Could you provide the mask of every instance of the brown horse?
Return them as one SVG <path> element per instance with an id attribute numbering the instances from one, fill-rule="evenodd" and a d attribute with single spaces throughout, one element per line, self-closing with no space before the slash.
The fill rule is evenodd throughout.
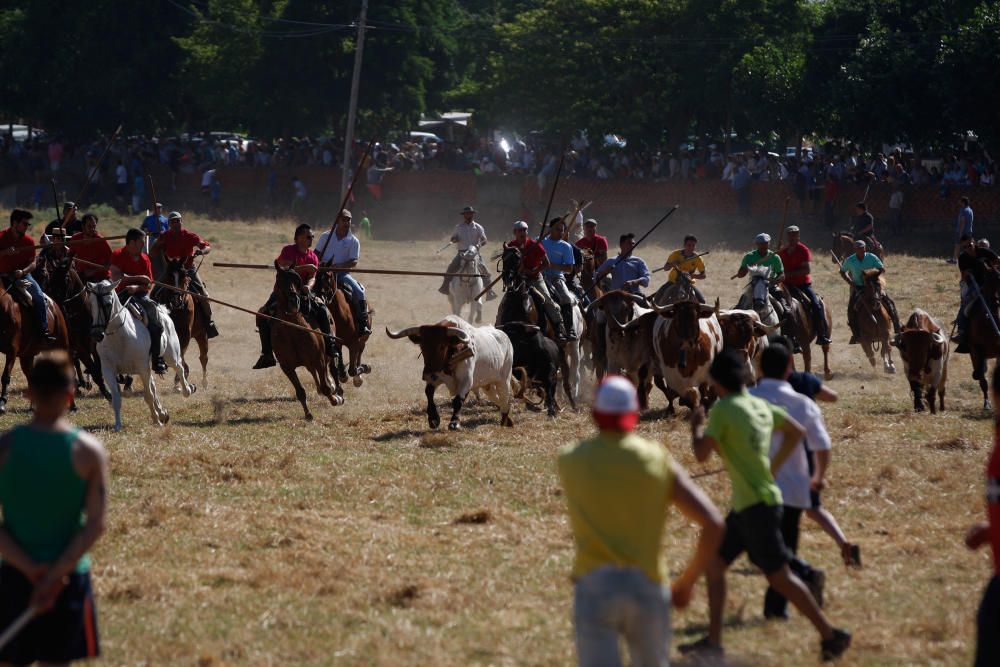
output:
<path id="1" fill-rule="evenodd" d="M 331 314 L 331 323 L 334 334 L 342 341 L 341 346 L 348 349 L 348 361 L 346 368 L 342 356 L 333 360 L 335 366 L 332 371 L 339 382 L 346 382 L 349 376 L 353 379 L 354 386 L 359 387 L 363 384 L 363 375 L 371 372 L 371 367 L 361 361 L 370 334 L 360 335 L 351 304 L 343 290 L 337 288 L 333 273 L 323 271 L 318 275 L 313 291 L 323 299 Z M 369 309 L 369 327 L 373 321 L 374 309 Z"/>
<path id="2" fill-rule="evenodd" d="M 91 389 L 92 385 L 90 380 L 85 380 L 84 371 L 98 387 L 103 397 L 110 401 L 111 395 L 104 383 L 100 360 L 91 331 L 92 321 L 86 293 L 86 286 L 72 265 L 71 258 L 67 257 L 63 260 L 51 260 L 40 265 L 35 275 L 44 292 L 61 308 L 68 329 L 69 351 L 76 370 L 78 388 Z"/>
<path id="3" fill-rule="evenodd" d="M 883 302 L 885 282 L 878 269 L 870 269 L 863 272 L 864 282 L 863 294 L 859 295 L 855 303 L 860 343 L 873 368 L 876 364 L 876 352 L 882 356 L 884 372 L 892 374 L 896 372 L 892 359 L 892 348 L 890 344 L 893 330 L 891 317 Z"/>
<path id="4" fill-rule="evenodd" d="M 327 398 L 334 407 L 344 404 L 343 392 L 338 378 L 334 377 L 332 386 L 329 371 L 330 364 L 319 329 L 306 319 L 301 310 L 302 303 L 308 296 L 301 277 L 293 270 L 282 270 L 278 269 L 275 288 L 277 297 L 274 315 L 279 319 L 304 327 L 314 329 L 316 333 L 311 333 L 274 322 L 270 328 L 272 349 L 279 366 L 294 387 L 296 397 L 303 407 L 305 419 L 312 421 L 313 417 L 306 402 L 306 392 L 298 378 L 296 368 L 305 367 L 312 377 L 319 393 Z"/>
<path id="5" fill-rule="evenodd" d="M 855 240 L 854 236 L 846 232 L 834 232 L 832 236 L 832 249 L 838 258 L 846 258 L 855 252 L 854 244 Z M 869 237 L 864 239 L 867 244 L 867 251 L 877 256 L 881 260 L 885 260 L 885 253 L 884 246 L 874 237 Z"/>
<path id="6" fill-rule="evenodd" d="M 17 302 L 6 287 L 0 295 L 0 350 L 6 357 L 0 384 L 0 415 L 5 413 L 8 400 L 8 392 L 14 360 L 18 360 L 25 379 L 29 375 L 36 355 L 43 351 L 55 349 L 69 350 L 69 340 L 66 322 L 61 310 L 47 297 L 48 325 L 49 332 L 58 339 L 52 344 L 42 343 L 32 309 Z M 75 410 L 75 404 L 70 408 Z"/>
<path id="7" fill-rule="evenodd" d="M 818 334 L 811 312 L 811 305 L 803 296 L 802 300 L 796 298 L 792 290 L 782 282 L 782 288 L 786 294 L 786 300 L 791 306 L 791 324 L 794 328 L 795 336 L 801 348 L 804 367 L 805 372 L 811 372 L 812 354 L 811 345 L 816 339 Z M 822 343 L 822 348 L 824 360 L 823 364 L 824 372 L 824 378 L 828 380 L 832 378 L 829 362 L 830 343 Z M 832 315 L 824 300 L 817 295 L 823 305 L 827 333 L 832 331 Z"/>
<path id="8" fill-rule="evenodd" d="M 1000 299 L 1000 275 L 995 271 L 988 271 L 985 282 L 980 288 L 980 292 L 990 311 L 985 310 L 982 300 L 975 298 L 967 327 L 967 338 L 970 351 L 970 359 L 973 370 L 973 379 L 978 381 L 983 397 L 985 410 L 991 409 L 987 376 L 988 359 L 1000 357 L 1000 339 L 995 328 L 1000 321 L 1000 311 L 997 306 Z"/>
<path id="9" fill-rule="evenodd" d="M 199 359 L 202 369 L 202 385 L 207 388 L 208 339 L 206 318 L 203 308 L 197 308 L 192 295 L 158 288 L 153 293 L 152 298 L 167 307 L 177 333 L 181 351 L 182 360 L 192 339 L 196 341 L 199 349 Z M 166 259 L 166 268 L 159 281 L 188 291 L 191 280 L 190 274 L 184 265 L 184 260 Z M 186 361 L 182 361 L 187 376 L 191 375 Z M 175 383 L 179 388 L 179 378 L 175 378 Z"/>

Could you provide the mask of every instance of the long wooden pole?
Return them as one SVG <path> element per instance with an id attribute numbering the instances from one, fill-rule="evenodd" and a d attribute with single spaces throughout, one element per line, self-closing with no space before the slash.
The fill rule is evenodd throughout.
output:
<path id="1" fill-rule="evenodd" d="M 54 219 L 61 219 L 62 214 L 60 210 L 56 183 L 54 178 L 50 180 L 52 191 L 54 204 L 56 215 Z"/>
<path id="2" fill-rule="evenodd" d="M 343 210 L 344 210 L 356 184 L 357 180 L 370 153 L 376 140 L 377 134 L 373 134 L 369 142 L 354 174 L 350 184 L 342 199 L 341 204 L 336 213 L 336 216 L 322 247 L 318 254 L 321 261 L 328 245 L 335 232 L 335 228 Z M 344 169 L 348 169 L 349 163 L 345 161 Z"/>
<path id="3" fill-rule="evenodd" d="M 607 270 L 601 274 L 595 277 L 593 286 L 587 292 L 588 294 L 596 288 L 602 280 L 614 270 L 620 261 L 630 256 L 639 245 L 680 207 L 676 203 L 669 211 L 646 232 L 639 240 L 634 243 L 632 248 L 627 253 L 619 255 L 613 265 Z"/>
<path id="4" fill-rule="evenodd" d="M 364 273 L 384 275 L 406 275 L 419 276 L 448 277 L 484 277 L 483 274 L 451 273 L 378 269 L 336 268 L 325 266 L 318 266 L 317 271 L 337 273 Z M 274 266 L 265 264 L 222 263 L 216 262 L 211 265 L 222 268 L 230 268 L 261 269 L 274 270 Z"/>
<path id="5" fill-rule="evenodd" d="M 328 336 L 337 343 L 343 343 L 343 340 L 332 334 L 325 334 L 318 330 L 303 326 L 257 311 L 249 309 L 214 298 L 199 294 L 161 282 L 153 280 L 151 284 L 176 292 L 190 295 L 194 298 L 204 300 L 224 306 L 259 317 L 277 322 L 292 328 L 298 329 L 321 336 Z M 74 257 L 74 261 L 97 268 L 106 268 L 101 265 Z M 125 277 L 136 277 L 125 274 Z"/>
<path id="6" fill-rule="evenodd" d="M 112 145 L 122 130 L 123 125 L 119 125 L 109 140 L 99 159 L 93 168 L 88 172 L 88 176 L 75 202 L 79 205 L 82 199 L 94 177 L 99 170 Z M 65 215 L 62 221 L 66 221 Z"/>
<path id="7" fill-rule="evenodd" d="M 780 250 L 785 231 L 787 220 L 790 198 L 788 195 L 784 202 L 784 207 L 781 226 L 777 240 L 776 249 Z"/>
<path id="8" fill-rule="evenodd" d="M 711 253 L 709 251 L 704 251 L 706 252 L 698 253 L 691 257 L 685 259 L 684 261 L 689 261 L 689 260 L 705 256 Z M 649 272 L 652 273 L 651 274 L 666 270 L 666 267 L 660 267 Z"/>
<path id="9" fill-rule="evenodd" d="M 72 241 L 68 239 L 61 242 L 69 247 L 79 244 L 100 241 L 120 240 L 126 238 L 124 234 L 115 236 L 92 238 L 83 238 Z M 0 255 L 16 254 L 27 249 L 22 247 L 10 247 L 0 251 Z M 34 245 L 33 249 L 37 250 L 52 247 L 49 245 Z"/>
<path id="10" fill-rule="evenodd" d="M 541 229 L 537 240 L 540 240 L 544 237 L 550 211 L 559 182 L 564 163 L 566 150 L 562 148 L 560 158 L 550 194 L 544 216 L 541 221 Z"/>

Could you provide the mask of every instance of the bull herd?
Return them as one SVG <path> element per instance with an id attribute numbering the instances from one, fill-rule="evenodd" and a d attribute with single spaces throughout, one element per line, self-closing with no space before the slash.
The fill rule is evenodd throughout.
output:
<path id="1" fill-rule="evenodd" d="M 567 363 L 574 356 L 600 377 L 610 372 L 628 377 L 639 389 L 641 410 L 647 409 L 653 384 L 662 392 L 668 401 L 667 416 L 675 414 L 674 401 L 685 407 L 708 406 L 714 400 L 707 372 L 716 355 L 726 348 L 734 350 L 744 359 L 751 377 L 760 377 L 760 356 L 778 327 L 764 325 L 755 309 L 725 309 L 691 300 L 664 305 L 624 291 L 612 291 L 600 297 L 585 310 L 587 326 L 580 340 L 558 344 L 535 324 L 512 322 L 476 327 L 454 314 L 437 323 L 386 332 L 391 339 L 407 338 L 421 349 L 429 427 L 438 428 L 441 419 L 434 401 L 436 387 L 444 385 L 452 396 L 449 429 L 460 429 L 461 410 L 470 393 L 483 394 L 500 409 L 502 425 L 512 426 L 511 407 L 518 398 L 545 408 L 550 417 L 558 414 L 557 391 L 560 375 L 567 400 L 575 409 L 581 374 Z M 891 344 L 899 350 L 917 411 L 943 409 L 949 347 L 947 337 L 929 314 L 916 308 Z"/>

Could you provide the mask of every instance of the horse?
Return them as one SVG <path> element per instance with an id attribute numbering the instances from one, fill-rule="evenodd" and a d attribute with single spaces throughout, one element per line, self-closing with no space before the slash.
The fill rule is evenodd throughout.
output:
<path id="1" fill-rule="evenodd" d="M 100 359 L 96 349 L 96 344 L 91 335 L 91 316 L 86 294 L 86 287 L 68 257 L 63 260 L 50 261 L 41 266 L 37 276 L 43 291 L 59 305 L 63 313 L 68 331 L 69 351 L 74 363 L 77 376 L 77 388 L 91 389 L 91 382 L 84 380 L 84 370 L 98 387 L 101 394 L 107 401 L 112 398 L 105 384 L 101 370 Z"/>
<path id="2" fill-rule="evenodd" d="M 858 321 L 859 341 L 873 368 L 876 364 L 876 352 L 881 354 L 884 372 L 891 374 L 896 372 L 892 357 L 891 339 L 893 330 L 891 316 L 882 301 L 885 282 L 878 269 L 870 269 L 863 272 L 864 284 L 864 293 L 857 298 L 855 307 L 858 311 Z"/>
<path id="3" fill-rule="evenodd" d="M 296 369 L 304 366 L 314 380 L 318 392 L 327 398 L 332 406 L 336 407 L 344 403 L 343 392 L 339 379 L 335 373 L 331 384 L 330 369 L 332 360 L 328 359 L 321 334 L 304 316 L 302 310 L 305 288 L 301 276 L 293 269 L 278 269 L 275 288 L 277 298 L 275 315 L 278 319 L 310 329 L 315 329 L 313 334 L 298 328 L 283 326 L 276 321 L 270 329 L 272 348 L 279 366 L 294 388 L 296 397 L 303 407 L 305 420 L 312 421 L 313 417 L 306 400 L 306 392 L 297 375 Z"/>
<path id="4" fill-rule="evenodd" d="M 577 410 L 577 403 L 579 395 L 580 371 L 582 352 L 581 342 L 587 335 L 586 321 L 579 307 L 573 307 L 573 326 L 578 338 L 572 341 L 560 341 L 551 323 L 543 314 L 540 295 L 536 295 L 530 285 L 519 276 L 520 252 L 516 247 L 508 247 L 503 250 L 501 274 L 505 292 L 499 303 L 495 326 L 515 322 L 521 322 L 539 326 L 547 337 L 555 341 L 560 350 L 560 367 L 563 378 L 563 388 L 573 410 Z"/>
<path id="5" fill-rule="evenodd" d="M 760 318 L 760 323 L 767 327 L 772 327 L 780 324 L 781 320 L 780 312 L 781 308 L 769 291 L 769 284 L 771 276 L 771 271 L 769 267 L 758 265 L 748 267 L 748 274 L 750 279 L 734 309 L 747 310 L 754 310 Z"/>
<path id="6" fill-rule="evenodd" d="M 331 272 L 322 272 L 318 275 L 312 293 L 320 296 L 330 311 L 333 332 L 341 341 L 340 346 L 348 350 L 348 362 L 346 368 L 342 356 L 330 361 L 334 364 L 331 368 L 338 387 L 351 376 L 355 388 L 363 385 L 363 375 L 371 373 L 372 369 L 370 365 L 361 362 L 370 334 L 360 335 L 360 330 L 355 320 L 354 312 L 349 299 L 343 289 L 338 288 Z M 369 326 L 373 321 L 374 309 L 369 309 Z"/>
<path id="7" fill-rule="evenodd" d="M 652 297 L 652 301 L 660 306 L 664 306 L 687 301 L 698 301 L 694 286 L 694 282 L 689 273 L 682 271 L 678 271 L 676 280 L 671 283 L 666 283 L 659 288 Z"/>
<path id="8" fill-rule="evenodd" d="M 1000 312 L 997 305 L 1000 300 L 1000 274 L 992 270 L 986 272 L 986 280 L 979 290 L 983 300 L 976 298 L 969 311 L 969 321 L 967 327 L 967 339 L 970 351 L 970 359 L 973 370 L 973 379 L 979 383 L 983 396 L 983 410 L 991 409 L 987 372 L 988 359 L 1000 357 L 1000 336 L 996 334 L 995 323 L 1000 323 Z M 984 300 L 989 309 L 984 308 Z"/>
<path id="9" fill-rule="evenodd" d="M 49 332 L 58 339 L 52 344 L 42 343 L 32 308 L 19 303 L 10 292 L 12 286 L 0 291 L 0 350 L 5 356 L 5 362 L 0 383 L 0 415 L 5 414 L 8 400 L 8 392 L 14 360 L 18 359 L 23 375 L 27 378 L 33 365 L 34 357 L 41 352 L 52 349 L 69 350 L 69 339 L 66 322 L 61 311 L 49 296 L 45 296 L 48 318 Z M 70 410 L 76 410 L 74 402 Z"/>
<path id="10" fill-rule="evenodd" d="M 790 324 L 794 329 L 795 337 L 801 348 L 804 367 L 805 372 L 811 372 L 812 353 L 811 348 L 812 342 L 816 340 L 818 333 L 811 312 L 811 305 L 804 297 L 802 301 L 795 297 L 793 291 L 783 283 L 782 287 L 790 305 Z M 832 378 L 829 362 L 830 343 L 822 343 L 822 348 L 824 360 L 824 377 L 827 381 Z M 827 332 L 832 331 L 832 317 L 830 309 L 826 307 L 825 302 L 822 297 L 818 297 L 823 306 Z"/>
<path id="11" fill-rule="evenodd" d="M 160 287 L 153 291 L 152 298 L 158 303 L 165 306 L 168 310 L 179 340 L 183 367 L 186 374 L 190 373 L 189 366 L 183 358 L 192 339 L 196 341 L 199 349 L 199 359 L 202 370 L 202 385 L 207 388 L 208 338 L 204 311 L 196 306 L 194 296 L 189 293 L 182 293 Z M 185 268 L 183 259 L 165 259 L 166 267 L 159 281 L 187 291 L 192 280 L 189 271 Z M 180 384 L 179 377 L 175 377 L 175 387 L 179 388 Z"/>
<path id="12" fill-rule="evenodd" d="M 834 232 L 832 235 L 832 243 L 831 247 L 837 258 L 846 258 L 855 252 L 854 244 L 856 240 L 853 234 L 849 232 Z M 884 260 L 885 252 L 884 247 L 874 236 L 864 237 L 867 245 L 867 251 L 877 256 L 880 260 Z"/>
<path id="13" fill-rule="evenodd" d="M 453 314 L 460 316 L 462 309 L 467 302 L 470 306 L 470 321 L 474 319 L 477 324 L 482 323 L 482 298 L 476 298 L 483 290 L 483 278 L 477 275 L 477 277 L 453 277 L 449 284 L 449 299 Z M 479 256 L 478 246 L 473 245 L 459 252 L 461 262 L 457 273 L 470 274 L 479 274 L 478 266 Z"/>
<path id="14" fill-rule="evenodd" d="M 114 431 L 122 430 L 121 407 L 121 395 L 117 381 L 118 375 L 138 375 L 143 382 L 143 397 L 150 410 L 154 425 L 165 425 L 169 420 L 169 415 L 160 403 L 152 375 L 150 359 L 150 337 L 148 329 L 138 315 L 122 304 L 116 291 L 119 281 L 104 280 L 86 285 L 92 324 L 91 334 L 96 342 L 104 380 L 110 391 L 115 420 Z M 176 331 L 165 307 L 160 305 L 158 309 L 163 328 L 161 347 L 166 364 L 173 369 L 181 381 L 181 390 L 184 397 L 188 397 L 197 389 L 188 383 Z"/>

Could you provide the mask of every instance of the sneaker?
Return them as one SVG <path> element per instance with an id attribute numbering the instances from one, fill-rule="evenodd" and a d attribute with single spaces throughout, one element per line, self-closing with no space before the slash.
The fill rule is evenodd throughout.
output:
<path id="1" fill-rule="evenodd" d="M 255 369 L 263 369 L 272 367 L 276 366 L 276 361 L 273 354 L 268 355 L 262 354 L 252 368 Z"/>
<path id="2" fill-rule="evenodd" d="M 852 637 L 850 633 L 845 630 L 835 628 L 833 631 L 834 636 L 830 640 L 821 640 L 821 659 L 824 661 L 831 661 L 842 655 L 850 646 Z"/>
<path id="3" fill-rule="evenodd" d="M 706 636 L 694 642 L 679 645 L 678 650 L 682 655 L 695 654 L 702 656 L 720 658 L 724 657 L 724 650 L 722 646 L 710 643 L 709 638 Z"/>
<path id="4" fill-rule="evenodd" d="M 206 327 L 207 338 L 211 339 L 219 336 L 219 333 L 215 324 L 214 321 L 210 321 Z"/>
<path id="5" fill-rule="evenodd" d="M 815 600 L 818 607 L 823 608 L 824 604 L 825 572 L 819 569 L 814 569 L 811 576 L 808 581 L 804 582 L 809 591 Z"/>

